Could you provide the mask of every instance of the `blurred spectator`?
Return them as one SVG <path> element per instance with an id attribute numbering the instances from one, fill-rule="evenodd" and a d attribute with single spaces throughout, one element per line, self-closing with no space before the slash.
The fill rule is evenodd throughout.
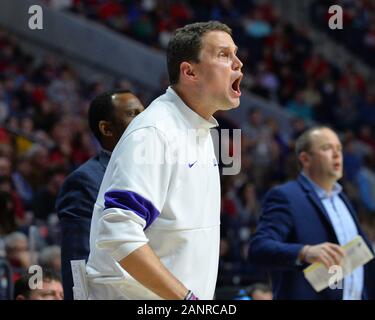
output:
<path id="1" fill-rule="evenodd" d="M 60 71 L 58 77 L 53 80 L 47 89 L 48 96 L 52 102 L 59 104 L 67 108 L 65 109 L 71 113 L 75 113 L 79 111 L 75 109 L 78 104 L 78 88 L 77 79 L 75 74 L 73 70 L 67 66 L 63 66 Z"/>
<path id="2" fill-rule="evenodd" d="M 241 124 L 241 127 L 245 135 L 250 139 L 249 143 L 249 147 L 253 147 L 258 139 L 259 136 L 263 130 L 263 117 L 262 113 L 259 108 L 251 108 L 248 112 L 248 117 L 247 122 Z"/>
<path id="3" fill-rule="evenodd" d="M 345 165 L 344 168 L 344 173 L 347 180 L 354 182 L 355 178 L 361 167 L 363 158 L 363 154 L 359 153 L 356 147 L 356 142 L 354 139 L 352 132 L 349 132 L 344 139 L 343 144 L 343 160 Z"/>
<path id="4" fill-rule="evenodd" d="M 335 119 L 335 126 L 338 130 L 343 131 L 350 129 L 356 128 L 358 123 L 358 109 L 350 98 L 346 95 L 341 95 L 339 99 L 339 103 L 335 107 L 333 110 L 333 114 Z"/>
<path id="5" fill-rule="evenodd" d="M 365 81 L 363 77 L 359 72 L 355 70 L 354 66 L 351 62 L 346 66 L 345 70 L 341 76 L 338 80 L 338 84 L 340 88 L 344 91 L 353 90 L 353 89 L 357 92 L 359 92 L 364 93 L 366 89 L 366 85 Z"/>
<path id="6" fill-rule="evenodd" d="M 48 246 L 42 249 L 39 255 L 38 256 L 38 261 L 43 270 L 47 269 L 52 270 L 56 273 L 59 274 L 61 273 L 61 248 L 57 245 L 51 245 L 53 246 Z"/>
<path id="7" fill-rule="evenodd" d="M 271 100 L 275 102 L 278 102 L 277 92 L 280 86 L 279 79 L 275 73 L 264 63 L 260 63 L 257 67 L 257 72 L 254 85 L 251 89 L 252 92 L 258 94 Z"/>
<path id="8" fill-rule="evenodd" d="M 0 176 L 0 191 L 8 193 L 11 197 L 12 201 L 12 213 L 14 217 L 16 220 L 17 225 L 22 225 L 23 222 L 25 217 L 25 213 L 22 201 L 17 193 L 14 188 L 12 182 L 11 177 L 7 176 Z"/>
<path id="9" fill-rule="evenodd" d="M 0 176 L 4 176 L 8 177 L 10 176 L 12 171 L 11 170 L 11 161 L 8 157 L 4 156 L 0 156 Z"/>
<path id="10" fill-rule="evenodd" d="M 26 209 L 30 209 L 34 195 L 34 191 L 29 181 L 31 174 L 33 170 L 32 166 L 30 162 L 30 158 L 27 154 L 22 156 L 20 156 L 16 164 L 16 168 L 12 174 L 12 180 L 14 185 L 17 192 L 21 198 Z"/>
<path id="11" fill-rule="evenodd" d="M 367 145 L 371 148 L 372 148 L 372 151 L 375 152 L 375 140 L 374 131 L 371 126 L 367 125 L 361 125 L 359 129 L 358 138 L 359 140 Z"/>
<path id="12" fill-rule="evenodd" d="M 35 195 L 33 203 L 33 209 L 35 217 L 40 220 L 46 222 L 48 218 L 51 214 L 56 212 L 55 208 L 55 204 L 58 193 L 63 183 L 65 176 L 65 170 L 61 168 L 54 168 L 46 172 L 46 185 L 39 190 Z"/>
<path id="13" fill-rule="evenodd" d="M 365 98 L 365 102 L 359 105 L 359 109 L 360 123 L 365 124 L 373 126 L 375 125 L 375 94 L 373 93 L 368 93 Z"/>
<path id="14" fill-rule="evenodd" d="M 41 187 L 41 186 L 45 185 L 46 180 L 45 179 L 45 174 L 49 166 L 49 160 L 48 162 L 49 152 L 46 147 L 39 144 L 33 144 L 32 148 L 27 152 L 27 156 L 30 162 L 30 164 L 33 169 L 30 173 L 29 182 L 32 187 L 34 191 Z"/>
<path id="15" fill-rule="evenodd" d="M 310 105 L 314 110 L 319 107 L 322 101 L 322 95 L 320 91 L 318 89 L 316 84 L 314 80 L 310 79 L 309 78 L 307 86 L 304 88 L 303 93 L 303 99 L 307 105 Z"/>
<path id="16" fill-rule="evenodd" d="M 262 13 L 260 10 L 255 10 L 251 16 L 247 18 L 243 19 L 244 27 L 245 32 L 251 37 L 258 38 L 262 38 L 266 37 L 271 34 L 272 28 L 268 21 L 264 20 Z"/>
<path id="17" fill-rule="evenodd" d="M 367 211 L 375 215 L 375 158 L 374 153 L 365 156 L 363 165 L 358 171 L 356 178 L 356 184 L 358 188 L 360 197 Z"/>
<path id="18" fill-rule="evenodd" d="M 296 116 L 306 121 L 310 121 L 314 119 L 314 112 L 313 107 L 312 105 L 307 103 L 305 99 L 303 91 L 297 91 L 293 99 L 288 102 L 286 106 L 286 109 Z"/>
<path id="19" fill-rule="evenodd" d="M 308 77 L 310 77 L 315 80 L 321 80 L 329 71 L 329 66 L 328 62 L 324 59 L 322 55 L 318 54 L 319 53 L 312 52 L 310 56 L 305 60 L 303 66 L 306 73 Z"/>
<path id="20" fill-rule="evenodd" d="M 6 257 L 11 266 L 13 273 L 13 279 L 14 281 L 18 280 L 21 276 L 27 272 L 31 264 L 31 259 L 29 249 L 29 244 L 26 235 L 20 232 L 13 232 L 6 236 L 4 240 L 5 246 Z"/>
<path id="21" fill-rule="evenodd" d="M 30 279 L 34 274 L 25 274 L 23 277 L 16 281 L 14 289 L 14 299 L 17 300 L 63 300 L 63 290 L 60 278 L 58 274 L 54 272 L 44 269 L 42 276 L 42 288 L 31 289 L 30 284 L 36 285 L 38 284 L 34 283 L 35 279 Z"/>
<path id="22" fill-rule="evenodd" d="M 256 225 L 260 214 L 260 205 L 258 201 L 256 192 L 254 184 L 249 182 L 245 182 L 238 190 L 236 200 L 237 214 L 239 221 L 240 225 L 244 227 L 248 227 L 251 225 Z"/>

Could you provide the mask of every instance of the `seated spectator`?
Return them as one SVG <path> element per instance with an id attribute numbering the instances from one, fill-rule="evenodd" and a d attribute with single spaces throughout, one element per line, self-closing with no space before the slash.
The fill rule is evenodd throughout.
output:
<path id="1" fill-rule="evenodd" d="M 254 107 L 249 110 L 248 113 L 247 121 L 246 122 L 241 124 L 242 131 L 243 131 L 246 136 L 250 139 L 249 142 L 249 147 L 251 148 L 256 145 L 258 139 L 264 129 L 263 125 L 264 121 L 262 111 L 258 108 Z"/>
<path id="2" fill-rule="evenodd" d="M 46 173 L 48 169 L 49 165 L 49 160 L 48 158 L 49 152 L 47 148 L 39 144 L 34 144 L 31 148 L 27 153 L 27 156 L 33 169 L 30 174 L 29 181 L 31 186 L 35 190 L 45 185 L 46 181 Z"/>
<path id="3" fill-rule="evenodd" d="M 34 285 L 34 281 L 30 278 L 34 276 L 34 274 L 26 274 L 18 280 L 16 281 L 14 289 L 14 299 L 17 300 L 63 300 L 63 290 L 60 278 L 57 273 L 47 270 L 43 270 L 43 275 L 42 277 L 43 281 L 42 288 L 30 289 L 30 280 Z"/>
<path id="4" fill-rule="evenodd" d="M 309 79 L 306 88 L 304 88 L 303 93 L 303 97 L 305 101 L 308 105 L 310 105 L 315 108 L 315 107 L 319 106 L 322 100 L 322 95 L 318 89 L 316 84 L 314 80 Z"/>
<path id="5" fill-rule="evenodd" d="M 293 99 L 289 101 L 286 107 L 286 109 L 298 117 L 306 121 L 310 121 L 314 119 L 314 111 L 312 105 L 310 105 L 305 101 L 304 94 L 302 91 L 298 91 L 295 95 Z"/>
<path id="6" fill-rule="evenodd" d="M 52 270 L 58 274 L 62 273 L 61 272 L 61 250 L 60 246 L 56 245 L 51 245 L 53 246 L 48 246 L 43 249 L 40 253 L 38 258 L 39 264 L 42 268 L 43 270 L 47 269 Z"/>
<path id="7" fill-rule="evenodd" d="M 20 232 L 13 232 L 5 237 L 4 241 L 5 245 L 5 249 L 6 257 L 12 269 L 13 273 L 13 280 L 15 281 L 19 279 L 23 274 L 27 272 L 31 264 L 31 258 L 29 250 L 29 244 L 26 235 Z"/>

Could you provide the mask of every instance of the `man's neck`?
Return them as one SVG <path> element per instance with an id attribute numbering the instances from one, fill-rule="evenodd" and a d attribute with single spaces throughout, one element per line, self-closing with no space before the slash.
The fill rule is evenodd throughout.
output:
<path id="1" fill-rule="evenodd" d="M 308 178 L 325 191 L 328 193 L 326 194 L 331 194 L 335 185 L 336 181 L 329 181 L 321 179 L 318 178 L 320 177 L 316 177 L 306 172 L 304 172 L 304 173 Z"/>
<path id="2" fill-rule="evenodd" d="M 180 86 L 176 85 L 175 84 L 172 88 L 185 104 L 196 113 L 208 121 L 211 117 L 213 113 L 210 109 L 203 105 L 199 100 L 199 99 L 195 93 L 191 93 L 195 91 L 192 88 L 191 92 L 185 92 L 188 90 L 182 90 Z"/>
<path id="3" fill-rule="evenodd" d="M 116 145 L 116 143 L 112 141 L 108 140 L 105 138 L 104 138 L 100 146 L 101 147 L 101 151 L 103 151 L 111 154 L 113 151 Z"/>

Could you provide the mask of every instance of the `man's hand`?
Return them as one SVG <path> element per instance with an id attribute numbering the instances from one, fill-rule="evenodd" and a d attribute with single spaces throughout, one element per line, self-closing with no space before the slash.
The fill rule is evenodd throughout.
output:
<path id="1" fill-rule="evenodd" d="M 311 263 L 319 262 L 325 265 L 328 269 L 334 265 L 340 265 L 345 254 L 342 248 L 338 245 L 333 243 L 326 242 L 321 244 L 312 246 L 307 245 L 303 247 L 300 253 L 300 259 L 302 262 Z"/>

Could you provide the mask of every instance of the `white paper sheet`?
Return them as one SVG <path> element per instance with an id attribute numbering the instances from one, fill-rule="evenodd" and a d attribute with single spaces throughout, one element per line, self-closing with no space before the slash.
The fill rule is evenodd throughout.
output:
<path id="1" fill-rule="evenodd" d="M 330 286 L 334 283 L 341 281 L 344 277 L 360 266 L 365 264 L 375 257 L 372 253 L 361 236 L 357 236 L 351 241 L 342 247 L 346 254 L 340 266 L 335 266 L 329 270 L 321 263 L 315 263 L 304 269 L 304 276 L 317 292 L 319 292 Z"/>
<path id="2" fill-rule="evenodd" d="M 86 275 L 85 260 L 72 260 L 71 263 L 72 273 L 74 286 L 73 287 L 73 294 L 74 300 L 87 300 L 88 298 L 88 293 L 87 280 Z"/>

